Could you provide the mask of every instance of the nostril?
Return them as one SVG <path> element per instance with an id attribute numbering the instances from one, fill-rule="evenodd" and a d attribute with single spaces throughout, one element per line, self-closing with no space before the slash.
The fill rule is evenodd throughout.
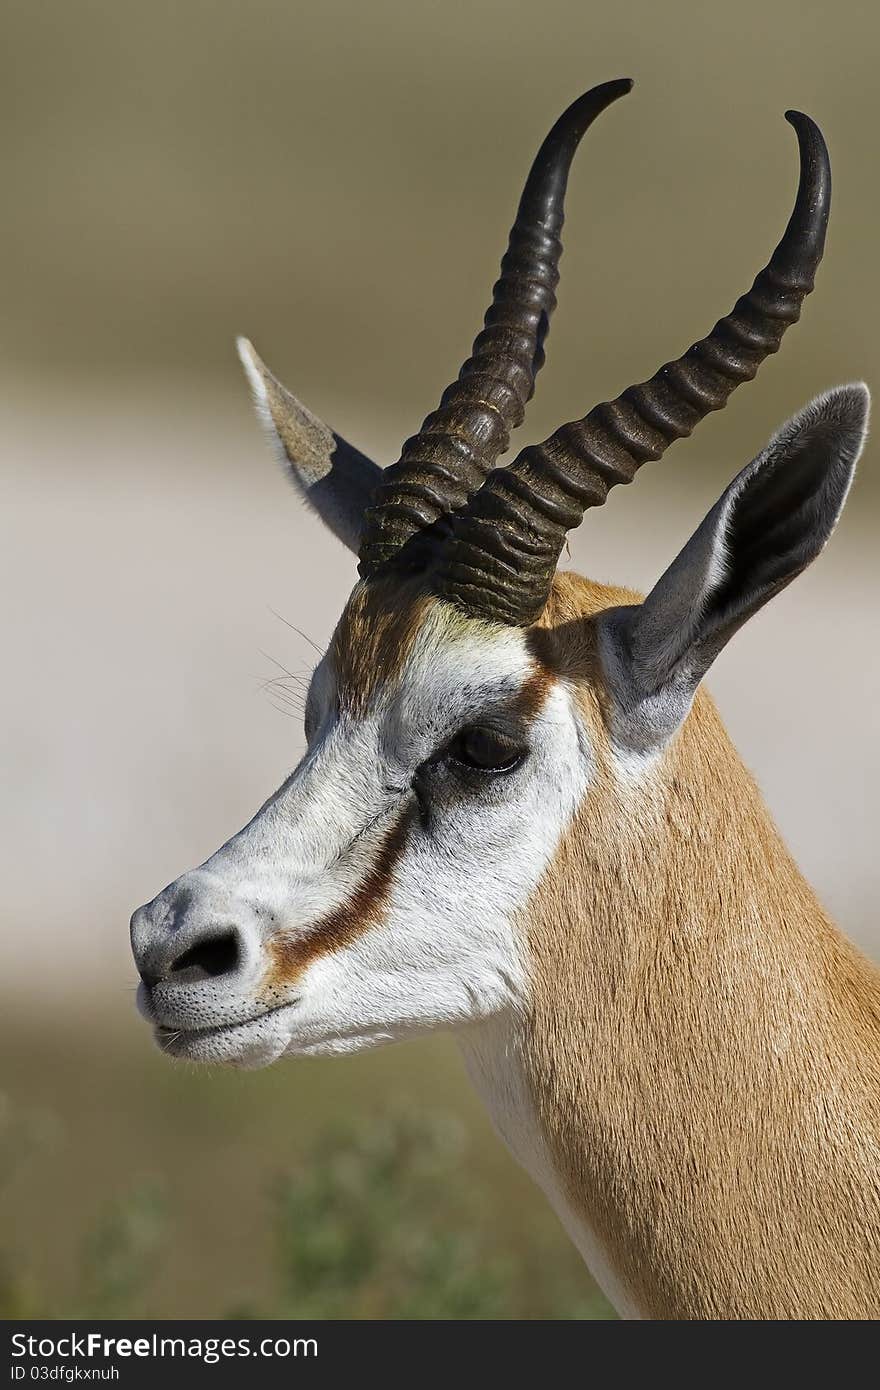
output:
<path id="1" fill-rule="evenodd" d="M 174 960 L 169 968 L 168 975 L 180 980 L 183 975 L 189 981 L 216 977 L 232 972 L 239 965 L 239 941 L 236 932 L 232 929 L 197 942 Z"/>

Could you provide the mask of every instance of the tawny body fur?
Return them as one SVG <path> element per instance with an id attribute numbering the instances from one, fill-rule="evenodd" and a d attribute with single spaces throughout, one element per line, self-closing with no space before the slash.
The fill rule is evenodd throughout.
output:
<path id="1" fill-rule="evenodd" d="M 541 622 L 541 654 L 572 687 L 599 751 L 597 778 L 532 900 L 524 923 L 532 988 L 523 1055 L 542 1129 L 570 1201 L 606 1246 L 609 1260 L 647 1316 L 659 1318 L 872 1318 L 880 1312 L 880 972 L 830 922 L 784 845 L 752 779 L 732 746 L 710 697 L 702 688 L 683 727 L 632 790 L 609 749 L 601 676 L 589 619 L 603 608 L 633 601 L 633 595 L 560 574 Z"/>

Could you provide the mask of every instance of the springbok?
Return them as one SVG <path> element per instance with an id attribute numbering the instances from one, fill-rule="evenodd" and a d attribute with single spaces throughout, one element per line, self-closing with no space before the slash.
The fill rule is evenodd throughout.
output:
<path id="1" fill-rule="evenodd" d="M 830 165 L 821 132 L 805 114 L 787 113 L 799 142 L 800 180 L 792 217 L 769 263 L 729 315 L 675 362 L 495 469 L 532 393 L 554 300 L 567 176 L 578 143 L 593 119 L 632 84 L 617 80 L 581 96 L 554 125 L 530 171 L 486 322 L 458 379 L 385 472 L 304 409 L 242 340 L 239 349 L 261 417 L 304 498 L 359 559 L 359 578 L 307 692 L 304 759 L 247 825 L 198 868 L 183 874 L 131 919 L 141 1007 L 171 1056 L 255 1067 L 288 1055 L 342 1054 L 432 1030 L 453 1028 L 499 1133 L 549 1197 L 593 1273 L 623 1316 L 686 1319 L 868 1318 L 880 1313 L 880 974 L 831 923 L 790 857 L 700 681 L 735 630 L 820 554 L 839 517 L 865 436 L 869 395 L 861 383 L 829 390 L 793 417 L 736 477 L 646 598 L 555 570 L 566 535 L 591 508 L 750 379 L 799 314 L 823 251 L 830 197 Z"/>

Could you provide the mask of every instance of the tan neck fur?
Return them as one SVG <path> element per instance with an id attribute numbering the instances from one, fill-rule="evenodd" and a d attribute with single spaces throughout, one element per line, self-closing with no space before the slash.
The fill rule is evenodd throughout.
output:
<path id="1" fill-rule="evenodd" d="M 659 1318 L 854 1318 L 880 1315 L 880 974 L 829 922 L 784 846 L 747 771 L 732 748 L 711 700 L 701 691 L 683 729 L 650 771 L 631 783 L 617 773 L 608 743 L 591 613 L 633 597 L 560 575 L 536 646 L 540 656 L 574 684 L 599 755 L 596 780 L 531 905 L 527 931 L 534 992 L 525 1045 L 525 1062 L 544 1136 L 569 1199 L 606 1247 L 610 1263 L 647 1316 Z"/>

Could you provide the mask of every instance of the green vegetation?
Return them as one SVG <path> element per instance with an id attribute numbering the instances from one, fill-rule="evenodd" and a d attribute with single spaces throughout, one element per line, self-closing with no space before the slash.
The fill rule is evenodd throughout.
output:
<path id="1" fill-rule="evenodd" d="M 79 1053 L 79 1090 L 64 1086 L 63 1057 L 58 1056 L 59 1085 L 42 1108 L 23 1096 L 0 1103 L 0 1317 L 218 1317 L 413 1319 L 452 1318 L 604 1318 L 612 1316 L 547 1208 L 488 1134 L 464 1091 L 450 1085 L 443 1049 L 415 1049 L 439 1083 L 441 1107 L 430 1111 L 411 1100 L 404 1053 L 362 1063 L 295 1066 L 245 1077 L 170 1067 L 159 1057 L 102 1059 L 90 1050 L 91 1069 Z M 322 1082 L 338 1068 L 344 1083 L 322 1104 Z M 273 1132 L 283 1094 L 289 1099 L 277 1139 Z M 377 1095 L 384 1080 L 392 1100 Z"/>

